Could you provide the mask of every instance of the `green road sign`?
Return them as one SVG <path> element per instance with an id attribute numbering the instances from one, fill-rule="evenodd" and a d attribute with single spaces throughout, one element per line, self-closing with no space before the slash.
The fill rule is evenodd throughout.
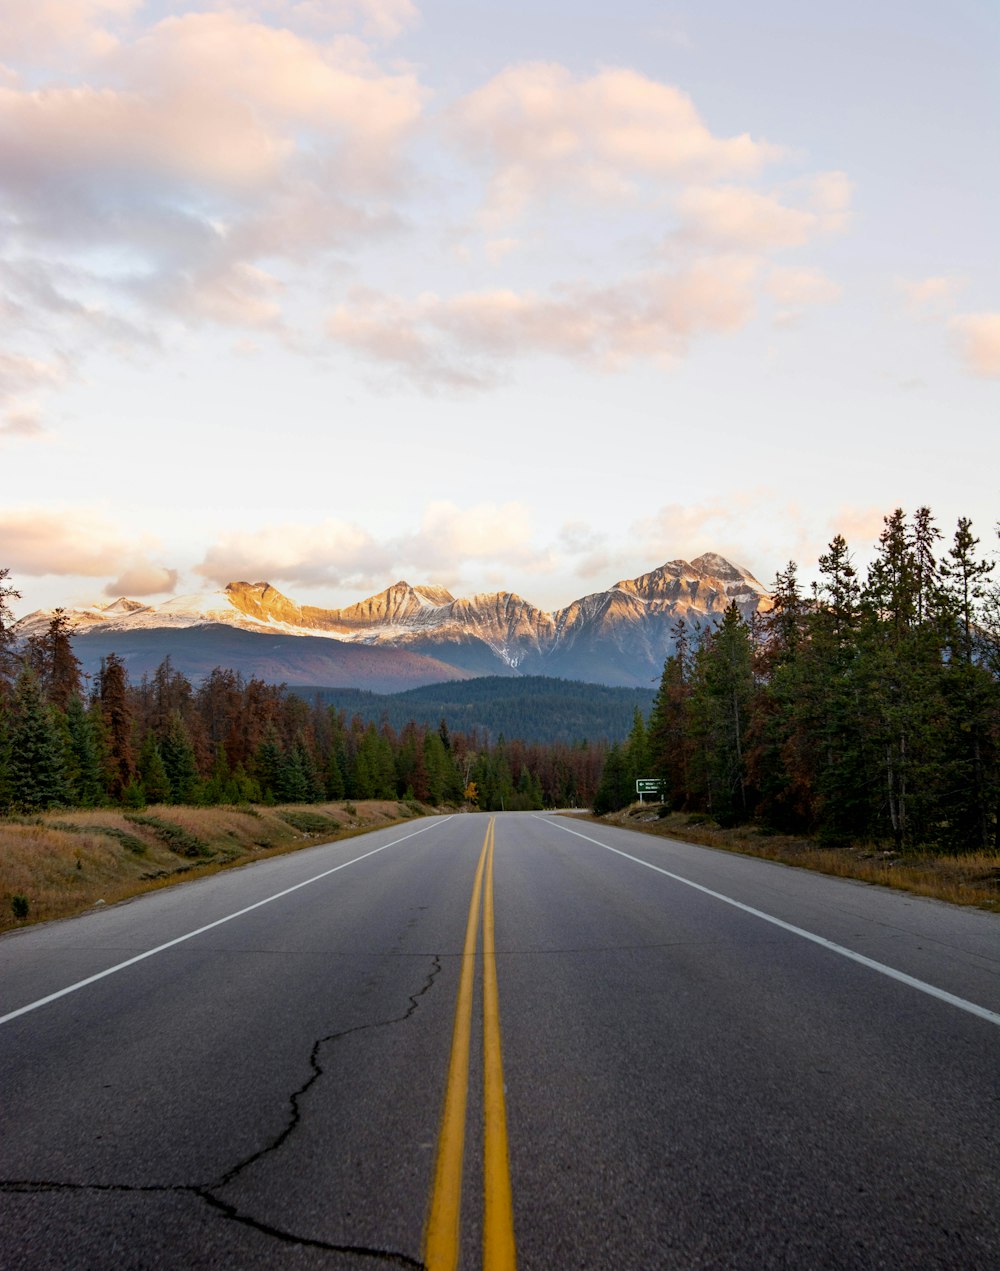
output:
<path id="1" fill-rule="evenodd" d="M 640 794 L 650 793 L 651 794 L 659 794 L 661 789 L 662 783 L 659 779 L 636 779 L 636 792 Z"/>

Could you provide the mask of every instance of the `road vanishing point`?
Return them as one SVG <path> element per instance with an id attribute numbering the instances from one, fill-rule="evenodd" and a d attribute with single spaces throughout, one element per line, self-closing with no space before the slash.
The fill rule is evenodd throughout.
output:
<path id="1" fill-rule="evenodd" d="M 1000 917 L 566 816 L 508 812 L 434 817 L 286 855 L 0 938 L 0 1265 L 4 1271 L 429 1268 L 433 1271 L 648 1271 L 696 1268 L 1000 1268 Z"/>

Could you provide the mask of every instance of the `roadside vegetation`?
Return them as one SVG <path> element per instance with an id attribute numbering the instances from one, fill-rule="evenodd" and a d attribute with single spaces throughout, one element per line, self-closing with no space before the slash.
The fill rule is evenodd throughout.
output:
<path id="1" fill-rule="evenodd" d="M 414 802 L 368 801 L 265 807 L 251 805 L 210 807 L 153 806 L 139 812 L 110 808 L 50 812 L 0 820 L 0 931 L 36 922 L 74 915 L 99 904 L 109 904 L 167 885 L 319 843 L 339 840 L 420 816 L 431 810 Z"/>
<path id="2" fill-rule="evenodd" d="M 766 859 L 839 877 L 897 889 L 956 904 L 969 905 L 1000 913 L 1000 854 L 994 851 L 960 853 L 917 853 L 899 854 L 884 846 L 858 845 L 825 846 L 813 839 L 773 831 L 752 825 L 723 827 L 704 814 L 679 813 L 647 803 L 588 818 L 598 823 L 611 823 L 648 834 Z"/>
<path id="3" fill-rule="evenodd" d="M 909 519 L 900 509 L 886 517 L 874 558 L 863 579 L 856 572 L 845 540 L 838 535 L 818 563 L 819 584 L 804 595 L 794 561 L 775 578 L 772 608 L 745 620 L 734 602 L 717 626 L 699 632 L 680 626 L 649 719 L 637 715 L 627 743 L 611 748 L 594 805 L 599 813 L 626 807 L 636 799 L 636 778 L 656 779 L 661 799 L 674 812 L 709 818 L 725 829 L 745 828 L 812 841 L 820 848 L 917 861 L 966 857 L 996 861 L 1000 845 L 1000 591 L 968 521 L 962 518 L 947 549 L 928 509 L 922 507 Z"/>

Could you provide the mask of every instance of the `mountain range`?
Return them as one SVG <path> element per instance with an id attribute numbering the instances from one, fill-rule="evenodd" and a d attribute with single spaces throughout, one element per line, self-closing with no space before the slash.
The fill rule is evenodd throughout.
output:
<path id="1" fill-rule="evenodd" d="M 65 610 L 75 649 L 86 673 L 93 674 L 110 651 L 124 658 L 133 679 L 152 670 L 168 655 L 176 668 L 197 682 L 218 665 L 271 681 L 307 686 L 341 686 L 393 693 L 425 684 L 490 675 L 541 675 L 615 686 L 647 686 L 656 681 L 673 646 L 676 622 L 692 627 L 714 624 L 733 600 L 744 615 L 771 607 L 770 594 L 749 571 L 711 552 L 690 561 L 674 560 L 650 572 L 586 596 L 555 612 L 544 612 L 512 592 L 485 593 L 458 599 L 442 587 L 398 582 L 382 592 L 341 610 L 298 605 L 266 582 L 231 582 L 221 591 L 174 598 L 154 606 L 123 597 L 108 605 Z M 55 611 L 34 611 L 15 624 L 15 637 L 22 639 L 44 632 Z"/>

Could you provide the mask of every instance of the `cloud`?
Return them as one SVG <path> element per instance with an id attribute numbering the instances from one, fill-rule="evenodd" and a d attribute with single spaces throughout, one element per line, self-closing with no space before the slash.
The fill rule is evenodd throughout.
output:
<path id="1" fill-rule="evenodd" d="M 16 409 L 8 412 L 0 423 L 0 437 L 8 437 L 26 439 L 32 439 L 37 438 L 45 434 L 46 430 L 37 414 L 29 409 Z"/>
<path id="2" fill-rule="evenodd" d="M 993 378 L 1000 377 L 1000 311 L 955 315 L 948 324 L 958 340 L 960 353 L 967 370 L 978 376 Z"/>
<path id="3" fill-rule="evenodd" d="M 297 24 L 320 30 L 345 30 L 359 24 L 366 35 L 389 41 L 419 21 L 419 12 L 412 0 L 264 0 L 252 6 L 241 6 L 263 17 L 277 17 L 290 26 Z"/>
<path id="4" fill-rule="evenodd" d="M 778 303 L 787 306 L 796 306 L 827 303 L 837 300 L 842 294 L 842 288 L 817 269 L 805 268 L 773 268 L 765 279 L 765 288 Z"/>
<path id="5" fill-rule="evenodd" d="M 62 383 L 66 376 L 66 367 L 19 354 L 9 354 L 0 352 L 0 404 L 25 392 L 42 388 L 49 388 Z"/>
<path id="6" fill-rule="evenodd" d="M 143 0 L 34 0 L 29 4 L 21 0 L 0 0 L 0 58 L 4 59 L 48 55 L 60 47 L 73 46 L 87 53 L 101 53 L 113 45 L 116 39 L 106 25 L 114 26 L 132 16 L 143 5 Z"/>
<path id="7" fill-rule="evenodd" d="M 195 181 L 204 192 L 248 193 L 270 182 L 304 146 L 336 147 L 338 182 L 355 185 L 384 180 L 400 140 L 419 118 L 423 93 L 411 72 L 382 73 L 356 41 L 345 40 L 322 44 L 245 19 L 232 12 L 207 12 L 168 17 L 102 61 L 103 84 L 27 89 L 0 88 L 0 150 L 5 184 L 28 195 L 56 185 L 96 192 L 111 183 L 140 195 L 146 187 L 179 181 Z"/>
<path id="8" fill-rule="evenodd" d="M 183 320 L 277 326 L 284 298 L 281 268 L 307 262 L 314 276 L 326 253 L 398 225 L 392 202 L 398 192 L 402 167 L 401 148 L 421 119 L 425 92 L 410 69 L 382 70 L 361 41 L 349 36 L 318 41 L 262 24 L 230 9 L 172 15 L 123 39 L 90 63 L 88 79 L 27 88 L 16 82 L 0 83 L 0 197 L 6 206 L 4 271 L 20 283 L 23 312 L 56 345 L 55 321 L 112 341 L 154 323 L 164 309 Z M 404 13 L 407 5 L 360 5 L 368 14 Z"/>
<path id="9" fill-rule="evenodd" d="M 450 130 L 474 162 L 485 162 L 493 172 L 486 207 L 500 219 L 517 218 L 533 198 L 554 193 L 585 192 L 601 199 L 636 195 L 641 182 L 702 181 L 752 175 L 784 153 L 780 148 L 746 135 L 718 138 L 703 122 L 687 93 L 626 68 L 608 68 L 587 79 L 577 79 L 562 65 L 536 62 L 509 67 L 456 104 L 449 113 Z"/>
<path id="10" fill-rule="evenodd" d="M 291 523 L 269 526 L 250 531 L 235 531 L 225 534 L 209 548 L 195 572 L 207 579 L 223 585 L 234 580 L 274 580 L 306 586 L 340 585 L 381 573 L 392 565 L 390 554 L 358 525 L 331 518 L 317 524 Z"/>
<path id="11" fill-rule="evenodd" d="M 531 517 L 523 505 L 483 503 L 462 508 L 448 500 L 429 503 L 417 527 L 379 543 L 358 524 L 331 518 L 318 523 L 285 523 L 251 531 L 234 531 L 223 536 L 210 547 L 194 572 L 220 585 L 235 580 L 262 580 L 306 587 L 384 587 L 390 574 L 402 574 L 423 582 L 459 578 L 464 562 L 493 562 L 509 565 L 538 564 L 539 554 L 532 545 Z"/>
<path id="12" fill-rule="evenodd" d="M 147 561 L 137 561 L 123 572 L 118 578 L 108 583 L 103 590 L 105 595 L 115 598 L 125 595 L 130 597 L 151 595 L 174 592 L 178 581 L 178 571 Z"/>
<path id="13" fill-rule="evenodd" d="M 410 301 L 376 292 L 357 292 L 333 312 L 326 328 L 332 340 L 409 375 L 425 389 L 485 387 L 494 382 L 500 369 L 517 357 L 550 355 L 608 372 L 621 369 L 639 360 L 670 367 L 685 353 L 692 339 L 705 335 L 739 330 L 754 314 L 758 265 L 752 257 L 708 258 L 678 272 L 657 271 L 605 286 L 582 283 L 559 285 L 544 295 L 506 290 L 467 293 L 448 298 L 427 294 Z"/>
<path id="14" fill-rule="evenodd" d="M 919 313 L 930 311 L 939 315 L 942 310 L 947 311 L 953 308 L 959 291 L 966 285 L 967 280 L 959 276 L 947 276 L 941 275 L 915 280 L 900 279 L 897 283 L 897 287 L 903 294 L 911 311 Z"/>
<path id="15" fill-rule="evenodd" d="M 40 392 L 44 392 L 61 386 L 69 376 L 69 367 L 65 359 L 53 362 L 15 353 L 0 353 L 0 410 L 2 417 L 0 424 L 0 437 L 35 438 L 45 433 L 34 398 Z"/>
<path id="16" fill-rule="evenodd" d="M 775 197 L 745 187 L 723 186 L 711 187 L 696 186 L 686 189 L 675 202 L 681 217 L 681 233 L 697 241 L 760 251 L 805 244 L 816 233 L 820 225 L 820 217 L 813 212 L 784 205 Z"/>
<path id="17" fill-rule="evenodd" d="M 17 508 L 0 510 L 0 558 L 13 574 L 99 577 L 129 571 L 138 577 L 141 570 L 147 579 L 152 571 L 160 570 L 163 575 L 174 573 L 154 564 L 136 549 L 135 542 L 93 510 L 67 507 L 59 512 L 50 508 Z"/>
<path id="18" fill-rule="evenodd" d="M 537 553 L 533 545 L 532 515 L 524 505 L 514 502 L 501 504 L 485 503 L 463 508 L 449 501 L 435 501 L 427 507 L 418 533 L 396 540 L 394 545 L 398 558 L 411 560 L 422 568 L 436 572 L 462 561 L 500 561 L 521 566 L 536 559 Z"/>

